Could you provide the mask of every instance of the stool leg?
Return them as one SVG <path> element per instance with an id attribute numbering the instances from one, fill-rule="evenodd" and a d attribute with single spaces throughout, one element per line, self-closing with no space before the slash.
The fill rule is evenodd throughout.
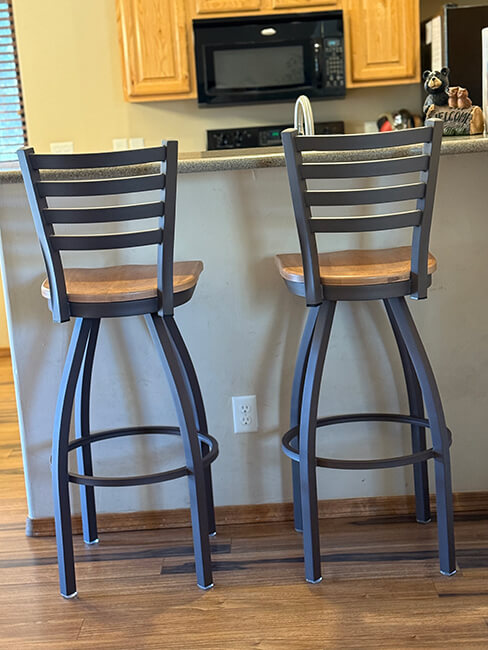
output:
<path id="1" fill-rule="evenodd" d="M 205 478 L 195 419 L 193 413 L 192 401 L 186 385 L 184 374 L 181 368 L 181 362 L 170 333 L 166 322 L 169 317 L 161 318 L 158 313 L 145 315 L 146 323 L 157 348 L 171 388 L 179 422 L 189 476 L 190 502 L 197 582 L 202 589 L 207 589 L 213 586 L 212 578 L 210 548 L 208 530 Z"/>
<path id="2" fill-rule="evenodd" d="M 204 404 L 201 391 L 195 369 L 188 350 L 174 318 L 170 317 L 164 317 L 166 323 L 176 349 L 180 357 L 182 370 L 184 371 L 185 379 L 187 386 L 187 390 L 191 397 L 195 421 L 197 423 L 198 431 L 203 434 L 208 434 L 208 428 Z M 209 527 L 208 532 L 211 536 L 216 534 L 216 526 L 212 483 L 211 468 L 210 463 L 204 470 L 206 490 L 207 506 L 208 510 L 207 515 Z M 200 442 L 202 456 L 208 453 L 210 447 L 206 443 Z"/>
<path id="3" fill-rule="evenodd" d="M 71 417 L 76 386 L 82 363 L 90 329 L 90 324 L 83 319 L 77 318 L 75 323 L 61 381 L 56 409 L 53 439 L 52 462 L 52 471 L 54 510 L 60 585 L 61 594 L 67 598 L 75 597 L 76 591 L 69 490 L 68 465 L 68 449 Z"/>
<path id="4" fill-rule="evenodd" d="M 424 419 L 424 410 L 422 393 L 410 356 L 399 331 L 388 302 L 385 300 L 385 306 L 399 350 L 404 373 L 408 396 L 410 415 Z M 416 520 L 420 523 L 427 523 L 431 521 L 428 478 L 428 469 L 427 460 L 413 465 L 416 502 Z M 411 425 L 412 452 L 414 453 L 426 450 L 426 437 L 425 428 L 417 425 Z"/>
<path id="5" fill-rule="evenodd" d="M 437 454 L 434 461 L 436 486 L 437 516 L 440 568 L 442 574 L 451 575 L 456 572 L 454 531 L 449 439 L 442 404 L 431 366 L 409 310 L 404 298 L 393 298 L 388 300 L 394 317 L 404 342 L 407 348 L 421 386 L 429 418 L 433 447 Z"/>
<path id="6" fill-rule="evenodd" d="M 303 537 L 305 561 L 305 576 L 307 581 L 313 583 L 321 581 L 320 545 L 316 475 L 316 435 L 317 413 L 322 374 L 336 303 L 330 301 L 326 301 L 320 306 L 312 338 L 306 370 L 301 407 L 299 432 L 300 464 L 300 480 L 303 521 Z"/>
<path id="7" fill-rule="evenodd" d="M 310 307 L 299 347 L 296 363 L 292 387 L 290 418 L 290 428 L 299 427 L 300 414 L 305 376 L 305 372 L 309 354 L 312 337 L 319 310 L 318 306 L 316 307 Z M 292 461 L 293 496 L 294 512 L 294 527 L 297 532 L 303 532 L 300 485 L 300 464 L 296 461 Z M 299 436 L 297 435 L 291 441 L 292 446 L 298 449 Z"/>
<path id="8" fill-rule="evenodd" d="M 75 401 L 75 430 L 77 438 L 89 437 L 90 433 L 90 393 L 94 356 L 100 324 L 100 319 L 87 319 L 90 331 L 81 373 L 77 385 Z M 80 485 L 80 493 L 83 534 L 84 541 L 88 544 L 93 544 L 98 542 L 95 498 L 93 486 Z M 93 477 L 93 469 L 91 447 L 87 445 L 77 449 L 78 470 L 80 474 Z"/>

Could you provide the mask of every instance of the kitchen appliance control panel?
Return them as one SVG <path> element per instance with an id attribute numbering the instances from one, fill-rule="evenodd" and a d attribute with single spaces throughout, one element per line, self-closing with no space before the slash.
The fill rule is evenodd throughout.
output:
<path id="1" fill-rule="evenodd" d="M 281 145 L 281 132 L 285 129 L 290 128 L 291 125 L 279 125 L 277 126 L 247 127 L 240 128 L 209 130 L 207 132 L 207 150 L 213 150 L 277 146 Z M 340 134 L 344 133 L 344 122 L 340 121 L 333 122 L 315 122 L 315 133 L 318 135 L 329 134 Z"/>

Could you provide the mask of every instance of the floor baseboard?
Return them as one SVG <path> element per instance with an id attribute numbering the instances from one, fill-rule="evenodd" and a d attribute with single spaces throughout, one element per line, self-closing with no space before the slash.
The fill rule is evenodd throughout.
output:
<path id="1" fill-rule="evenodd" d="M 415 512 L 415 504 L 414 495 L 406 496 L 364 497 L 343 499 L 323 500 L 319 501 L 319 517 L 323 519 L 345 517 L 387 517 L 407 515 Z M 191 525 L 189 509 L 183 509 L 129 512 L 125 513 L 100 513 L 97 518 L 99 532 L 115 532 L 187 527 Z M 293 507 L 291 503 L 269 503 L 265 504 L 228 506 L 216 506 L 217 525 L 283 522 L 293 520 Z M 470 514 L 488 517 L 488 491 L 454 493 L 454 510 L 456 514 Z M 53 518 L 28 518 L 26 524 L 26 535 L 31 537 L 50 536 L 55 535 Z M 72 521 L 74 535 L 82 532 L 81 515 L 74 515 Z M 431 497 L 432 507 L 435 511 L 435 497 Z"/>

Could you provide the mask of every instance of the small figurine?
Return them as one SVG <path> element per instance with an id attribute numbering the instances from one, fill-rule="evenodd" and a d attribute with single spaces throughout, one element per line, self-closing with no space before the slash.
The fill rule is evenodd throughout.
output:
<path id="1" fill-rule="evenodd" d="M 468 97 L 468 93 L 467 89 L 459 87 L 457 93 L 457 108 L 462 109 L 470 108 L 472 105 L 472 100 Z"/>
<path id="2" fill-rule="evenodd" d="M 425 70 L 423 74 L 423 79 L 425 80 L 424 87 L 428 94 L 423 106 L 423 111 L 425 115 L 432 105 L 439 106 L 444 106 L 448 104 L 449 97 L 448 96 L 447 90 L 449 86 L 449 81 L 448 77 L 449 73 L 449 68 L 445 67 L 438 71 Z"/>
<path id="3" fill-rule="evenodd" d="M 459 86 L 447 87 L 445 93 L 448 101 L 443 105 L 439 105 L 436 101 L 431 102 L 426 111 L 425 119 L 432 118 L 437 118 L 443 120 L 443 135 L 478 135 L 483 133 L 484 129 L 484 117 L 483 112 L 480 107 L 472 104 L 472 100 L 469 98 L 467 89 Z M 427 102 L 431 96 L 430 94 L 426 101 Z"/>
<path id="4" fill-rule="evenodd" d="M 448 106 L 451 108 L 457 108 L 458 104 L 458 98 L 457 94 L 459 89 L 458 85 L 453 87 L 449 87 L 447 90 L 448 96 Z"/>

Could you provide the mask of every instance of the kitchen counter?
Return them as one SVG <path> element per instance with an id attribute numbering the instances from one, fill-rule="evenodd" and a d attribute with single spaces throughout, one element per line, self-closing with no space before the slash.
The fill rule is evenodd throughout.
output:
<path id="1" fill-rule="evenodd" d="M 203 152 L 180 152 L 179 157 L 179 173 L 214 172 L 282 167 L 286 166 L 282 147 L 266 147 L 268 148 L 239 149 Z M 444 137 L 442 142 L 441 155 L 449 155 L 484 152 L 488 151 L 488 135 L 472 136 Z M 92 178 L 118 175 L 123 176 L 130 174 L 147 172 L 152 167 L 157 170 L 157 165 L 142 165 L 138 168 L 106 168 L 90 172 L 87 176 Z M 306 159 L 312 161 L 342 161 L 360 159 L 365 152 L 356 153 L 340 152 L 307 154 Z M 0 170 L 0 183 L 17 183 L 22 181 L 20 172 L 17 168 Z M 420 153 L 420 145 L 403 147 L 392 150 L 391 156 L 396 157 L 412 155 Z M 45 178 L 63 180 L 73 175 L 68 170 L 46 174 Z M 371 160 L 381 156 L 385 149 L 378 149 L 369 151 Z"/>

